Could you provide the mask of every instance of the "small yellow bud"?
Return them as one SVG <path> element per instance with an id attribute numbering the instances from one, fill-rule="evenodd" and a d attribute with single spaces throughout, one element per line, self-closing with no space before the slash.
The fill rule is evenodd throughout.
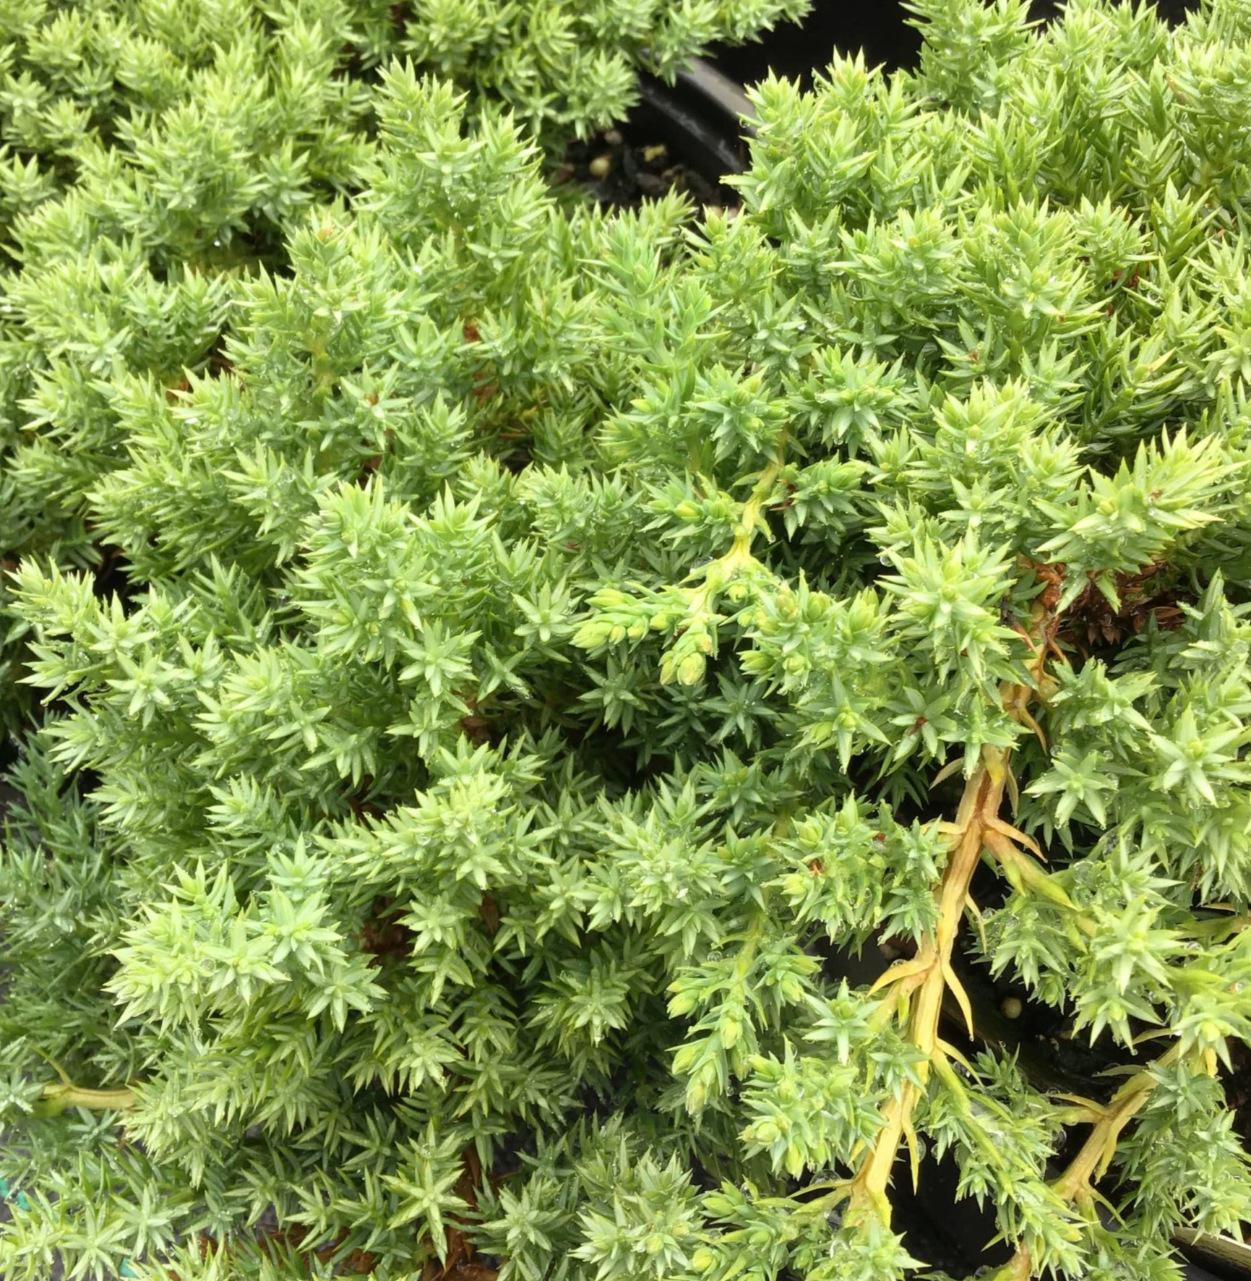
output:
<path id="1" fill-rule="evenodd" d="M 778 1127 L 770 1120 L 762 1120 L 750 1128 L 750 1136 L 753 1141 L 764 1146 L 770 1145 L 778 1139 L 779 1135 Z"/>

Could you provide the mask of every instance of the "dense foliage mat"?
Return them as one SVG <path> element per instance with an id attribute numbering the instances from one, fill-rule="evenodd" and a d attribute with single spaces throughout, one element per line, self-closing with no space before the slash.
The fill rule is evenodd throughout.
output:
<path id="1" fill-rule="evenodd" d="M 921 68 L 889 79 L 838 59 L 812 93 L 766 82 L 740 213 L 695 217 L 676 197 L 618 216 L 556 201 L 534 144 L 492 106 L 394 61 L 367 94 L 375 127 L 343 195 L 284 212 L 274 261 L 199 271 L 178 236 L 100 233 L 85 179 L 14 224 L 20 262 L 7 283 L 5 359 L 25 370 L 6 485 L 22 527 L 8 608 L 12 674 L 47 702 L 24 732 L 3 848 L 5 1174 L 27 1197 L 0 1235 L 4 1281 L 44 1281 L 58 1256 L 72 1277 L 293 1278 L 337 1272 L 427 1278 L 884 1281 L 914 1272 L 891 1201 L 929 1151 L 955 1160 L 963 1193 L 990 1205 L 1004 1244 L 999 1275 L 1165 1281 L 1177 1228 L 1235 1229 L 1251 1208 L 1242 1123 L 1226 1090 L 1251 1038 L 1251 619 L 1251 415 L 1251 7 L 1214 0 L 1174 32 L 1146 11 L 1081 0 L 1041 33 L 1013 0 L 924 0 Z M 1065 1018 L 1106 1074 L 1062 1082 L 990 1029 L 987 974 Z M 847 979 L 852 952 L 896 956 L 873 987 Z M 132 163 L 102 142 L 99 180 L 116 194 Z M 152 205 L 200 225 L 213 180 L 185 207 Z"/>
<path id="2" fill-rule="evenodd" d="M 667 78 L 712 41 L 741 41 L 807 9 L 808 0 L 508 0 L 274 0 L 76 0 L 10 0 L 0 5 L 0 271 L 6 272 L 0 327 L 0 559 L 41 552 L 64 565 L 109 567 L 82 498 L 96 477 L 117 466 L 125 435 L 104 388 L 118 373 L 145 373 L 167 386 L 187 370 L 212 370 L 231 301 L 230 283 L 262 267 L 288 272 L 287 239 L 323 201 L 368 187 L 378 138 L 377 87 L 388 67 L 407 65 L 466 90 L 470 112 L 503 105 L 548 152 L 625 114 L 637 100 L 640 69 Z M 13 697 L 0 692 L 0 725 L 13 717 Z M 0 639 L 0 680 L 12 660 Z"/>

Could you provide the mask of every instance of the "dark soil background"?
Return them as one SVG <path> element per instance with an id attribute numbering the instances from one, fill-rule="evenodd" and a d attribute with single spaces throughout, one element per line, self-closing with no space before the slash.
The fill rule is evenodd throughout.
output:
<path id="1" fill-rule="evenodd" d="M 733 206 L 738 202 L 733 189 L 717 181 L 720 176 L 746 166 L 747 154 L 731 102 L 709 98 L 704 89 L 681 81 L 672 87 L 645 77 L 642 102 L 626 121 L 610 131 L 572 145 L 555 172 L 556 182 L 572 180 L 599 201 L 617 207 L 631 207 L 673 188 L 687 192 L 698 206 Z M 909 24 L 904 0 L 872 0 L 859 6 L 842 0 L 817 0 L 803 24 L 782 23 L 759 41 L 739 46 L 713 45 L 704 60 L 736 86 L 747 86 L 773 73 L 809 84 L 828 65 L 833 53 L 863 51 L 869 63 L 890 69 L 915 67 L 921 44 L 920 30 Z M 1169 22 L 1179 22 L 1200 0 L 1156 0 L 1155 7 Z M 1041 22 L 1059 15 L 1064 0 L 1031 0 L 1031 13 Z"/>

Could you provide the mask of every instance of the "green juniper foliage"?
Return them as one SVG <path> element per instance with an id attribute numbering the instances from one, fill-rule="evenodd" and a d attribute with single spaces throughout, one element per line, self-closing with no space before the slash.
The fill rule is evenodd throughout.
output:
<path id="1" fill-rule="evenodd" d="M 68 567 L 109 564 L 83 496 L 121 460 L 126 434 L 109 387 L 124 373 L 149 376 L 168 388 L 186 371 L 214 371 L 236 284 L 262 265 L 286 273 L 288 240 L 327 199 L 368 186 L 380 127 L 376 86 L 397 59 L 469 90 L 471 106 L 502 104 L 547 147 L 623 116 L 636 100 L 639 67 L 668 78 L 712 40 L 740 41 L 807 8 L 807 0 L 419 0 L 75 0 L 0 0 L 0 466 L 0 559 L 41 553 Z M 0 641 L 0 681 L 15 662 L 12 638 Z M 0 695 L 0 724 L 13 716 L 12 696 Z"/>
<path id="2" fill-rule="evenodd" d="M 511 1281 L 888 1281 L 916 1273 L 891 1197 L 930 1153 L 949 1154 L 1002 1237 L 997 1277 L 1167 1281 L 1177 1229 L 1234 1230 L 1251 1212 L 1248 1161 L 1224 1085 L 1251 1043 L 1251 407 L 1251 7 L 1213 0 L 1173 32 L 1146 10 L 1073 0 L 1060 24 L 1033 30 L 1019 0 L 921 0 L 926 44 L 918 72 L 887 78 L 840 58 L 810 94 L 773 80 L 754 91 L 759 120 L 740 213 L 695 218 L 676 197 L 619 216 L 558 203 L 517 125 L 404 63 L 390 63 L 365 108 L 378 123 L 344 193 L 283 216 L 282 270 L 177 271 L 181 241 L 88 235 L 94 217 L 77 187 L 22 219 L 6 331 L 30 366 L 9 492 L 39 493 L 10 583 L 14 676 L 48 704 L 23 737 L 2 851 L 4 1174 L 28 1199 L 0 1233 L 4 1281 L 44 1281 L 58 1256 L 72 1277 L 281 1281 L 340 1273 Z M 1068 1023 L 1105 1075 L 1073 1079 L 994 1024 L 990 975 Z M 848 954 L 886 944 L 898 958 L 873 988 L 851 977 Z M 114 591 L 81 570 L 112 560 Z"/>

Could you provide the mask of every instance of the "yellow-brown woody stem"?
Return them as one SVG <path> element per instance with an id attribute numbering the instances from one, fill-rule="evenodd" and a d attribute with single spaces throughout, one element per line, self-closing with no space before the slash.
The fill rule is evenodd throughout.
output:
<path id="1" fill-rule="evenodd" d="M 128 1088 L 98 1089 L 76 1086 L 66 1081 L 54 1084 L 45 1085 L 35 1106 L 37 1114 L 44 1116 L 58 1115 L 70 1108 L 84 1108 L 92 1110 L 124 1110 L 133 1106 L 135 1102 L 134 1093 Z"/>
<path id="2" fill-rule="evenodd" d="M 1094 1184 L 1108 1171 L 1123 1129 L 1146 1104 L 1157 1082 L 1156 1069 L 1172 1065 L 1179 1057 L 1179 1050 L 1175 1047 L 1149 1066 L 1137 1071 L 1125 1081 L 1105 1106 L 1083 1100 L 1084 1119 L 1092 1122 L 1091 1132 L 1068 1166 L 1052 1183 L 1053 1190 L 1067 1203 L 1085 1205 L 1094 1199 Z M 1029 1281 L 1034 1275 L 1034 1262 L 1028 1246 L 1022 1244 L 1009 1262 L 996 1272 L 991 1281 Z"/>
<path id="3" fill-rule="evenodd" d="M 890 1001 L 895 1005 L 908 1001 L 907 1039 L 924 1057 L 917 1071 L 922 1087 L 928 1077 L 930 1062 L 938 1050 L 938 1033 L 944 994 L 950 988 L 972 1024 L 966 996 L 951 967 L 951 957 L 968 897 L 970 883 L 986 844 L 992 820 L 997 822 L 1008 773 L 1004 754 L 993 748 L 984 748 L 981 763 L 967 783 L 953 830 L 953 848 L 937 892 L 937 923 L 933 936 L 924 943 L 916 957 L 892 967 L 878 984 L 890 987 Z M 887 1193 L 890 1175 L 900 1143 L 906 1138 L 914 1152 L 912 1117 L 920 1092 L 919 1086 L 909 1081 L 883 1111 L 883 1126 L 849 1187 L 852 1203 L 889 1221 L 890 1209 Z"/>
<path id="4" fill-rule="evenodd" d="M 901 1142 L 908 1141 L 915 1181 L 919 1158 L 912 1117 L 936 1058 L 942 1054 L 938 1034 L 944 996 L 949 990 L 958 1002 L 972 1035 L 973 1023 L 968 997 L 952 969 L 951 958 L 969 896 L 971 880 L 984 852 L 992 855 L 1013 884 L 1069 902 L 1026 851 L 1041 852 L 1032 840 L 999 817 L 1005 791 L 1011 784 L 1009 752 L 985 745 L 978 766 L 966 783 L 955 821 L 940 827 L 952 839 L 951 853 L 936 892 L 936 927 L 913 959 L 895 964 L 874 987 L 889 989 L 887 1010 L 906 1009 L 906 1038 L 921 1055 L 916 1082 L 909 1081 L 882 1111 L 882 1127 L 846 1189 L 852 1215 L 872 1214 L 889 1224 L 891 1213 L 888 1190 L 891 1173 Z M 1048 684 L 1045 663 L 1051 644 L 1052 616 L 1039 606 L 1032 620 L 1032 634 L 1024 634 L 1033 652 L 1026 665 L 1033 683 L 1007 683 L 999 690 L 1004 710 L 1016 721 L 1042 737 L 1042 732 L 1028 708 L 1033 697 Z"/>

